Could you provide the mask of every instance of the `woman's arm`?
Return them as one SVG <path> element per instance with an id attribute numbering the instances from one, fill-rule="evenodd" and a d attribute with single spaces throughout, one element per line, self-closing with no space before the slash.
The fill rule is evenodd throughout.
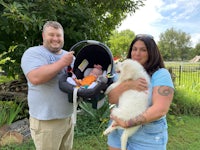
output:
<path id="1" fill-rule="evenodd" d="M 109 92 L 108 95 L 109 102 L 112 104 L 117 104 L 118 102 L 118 100 L 121 94 L 125 91 L 131 89 L 140 91 L 144 91 L 148 89 L 148 85 L 145 79 L 141 78 L 140 78 L 136 80 L 128 80 L 123 82 Z"/>
<path id="2" fill-rule="evenodd" d="M 115 120 L 116 122 L 115 126 L 119 126 L 117 125 L 124 127 L 124 128 L 131 127 L 148 123 L 156 120 L 167 114 L 168 111 L 173 98 L 174 93 L 174 89 L 170 87 L 166 86 L 157 86 L 153 88 L 152 101 L 152 106 L 151 106 L 143 113 L 138 116 L 127 121 L 124 121 L 120 119 L 115 116 L 111 116 L 111 118 Z"/>

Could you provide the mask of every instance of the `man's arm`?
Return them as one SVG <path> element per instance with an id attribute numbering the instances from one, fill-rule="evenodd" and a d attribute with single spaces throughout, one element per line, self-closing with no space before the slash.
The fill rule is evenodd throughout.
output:
<path id="1" fill-rule="evenodd" d="M 27 77 L 32 84 L 36 85 L 44 83 L 50 80 L 57 75 L 59 71 L 60 73 L 60 69 L 61 71 L 65 66 L 69 66 L 72 63 L 73 59 L 73 52 L 68 52 L 70 53 L 65 54 L 61 59 L 56 62 L 52 64 L 48 64 L 40 67 L 31 71 L 27 74 Z"/>

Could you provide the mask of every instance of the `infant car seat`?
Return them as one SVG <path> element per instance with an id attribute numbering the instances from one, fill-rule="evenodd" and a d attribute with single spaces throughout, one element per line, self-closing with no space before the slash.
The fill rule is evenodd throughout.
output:
<path id="1" fill-rule="evenodd" d="M 104 103 L 105 99 L 105 95 L 104 93 L 107 88 L 113 81 L 114 72 L 113 65 L 113 59 L 112 54 L 110 50 L 107 46 L 100 42 L 92 40 L 85 40 L 79 42 L 73 46 L 71 48 L 69 51 L 75 51 L 75 55 L 76 57 L 72 71 L 78 79 L 82 79 L 88 74 L 89 70 L 93 68 L 94 64 L 98 64 L 102 66 L 103 72 L 104 72 L 102 76 L 98 77 L 96 84 L 93 88 L 86 88 L 82 87 L 78 88 L 77 93 L 77 97 L 78 101 L 82 100 L 86 102 L 92 103 L 92 108 L 97 109 L 99 109 Z M 72 73 L 68 72 L 65 72 L 67 73 L 62 75 L 59 81 L 59 86 L 61 90 L 67 93 L 68 93 L 69 102 L 73 102 L 74 94 L 73 95 L 74 90 L 77 86 L 70 83 L 67 80 L 68 77 L 72 76 Z"/>

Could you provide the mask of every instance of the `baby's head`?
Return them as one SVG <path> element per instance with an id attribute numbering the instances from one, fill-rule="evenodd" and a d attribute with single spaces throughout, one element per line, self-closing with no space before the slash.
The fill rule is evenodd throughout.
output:
<path id="1" fill-rule="evenodd" d="M 98 76 L 103 74 L 102 66 L 97 64 L 97 66 L 95 63 L 94 67 L 89 74 L 89 75 L 93 75 L 97 77 L 98 77 Z"/>

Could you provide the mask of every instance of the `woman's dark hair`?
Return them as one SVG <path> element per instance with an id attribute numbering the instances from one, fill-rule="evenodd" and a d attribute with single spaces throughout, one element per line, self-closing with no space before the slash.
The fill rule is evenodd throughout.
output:
<path id="1" fill-rule="evenodd" d="M 136 37 L 132 42 L 129 48 L 128 55 L 127 53 L 127 58 L 131 58 L 131 54 L 132 48 L 135 42 L 139 40 L 144 42 L 144 43 L 146 46 L 148 54 L 148 59 L 146 63 L 145 62 L 144 67 L 147 72 L 150 76 L 156 71 L 160 68 L 165 68 L 164 62 L 159 50 L 152 36 L 144 35 L 143 36 L 139 35 L 141 36 L 136 36 Z"/>

